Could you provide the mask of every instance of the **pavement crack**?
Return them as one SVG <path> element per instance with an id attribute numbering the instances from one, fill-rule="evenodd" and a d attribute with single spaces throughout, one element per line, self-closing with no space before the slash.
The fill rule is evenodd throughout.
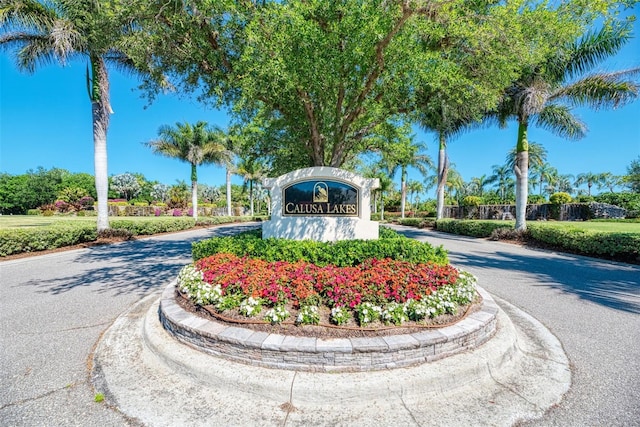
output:
<path id="1" fill-rule="evenodd" d="M 400 396 L 399 396 L 403 406 L 407 412 L 408 412 L 415 424 L 417 426 L 421 427 L 421 425 L 414 415 L 413 411 L 409 408 L 404 400 L 404 387 L 401 388 Z"/>
<path id="2" fill-rule="evenodd" d="M 28 398 L 23 399 L 5 404 L 0 406 L 0 410 L 3 410 L 7 408 L 24 404 L 42 399 L 50 396 L 60 391 L 67 390 L 76 385 L 75 383 L 71 384 L 55 389 L 51 390 L 40 395 Z"/>
<path id="3" fill-rule="evenodd" d="M 286 415 L 282 425 L 284 427 L 286 426 L 288 419 L 290 413 L 296 411 L 296 407 L 292 404 L 293 390 L 294 385 L 297 374 L 296 370 L 292 379 L 290 389 L 289 401 L 282 404 L 280 407 L 283 411 L 286 411 Z"/>
<path id="4" fill-rule="evenodd" d="M 486 364 L 490 375 L 493 381 L 500 386 L 508 390 L 522 399 L 534 407 L 540 409 L 538 405 L 527 398 L 514 388 L 511 386 L 500 381 L 496 378 L 494 377 L 493 372 L 490 365 Z"/>
<path id="5" fill-rule="evenodd" d="M 108 321 L 104 322 L 88 325 L 79 326 L 68 328 L 54 330 L 41 332 L 20 332 L 19 335 L 37 335 L 54 333 L 74 331 L 78 330 L 89 329 L 104 326 L 112 323 Z"/>

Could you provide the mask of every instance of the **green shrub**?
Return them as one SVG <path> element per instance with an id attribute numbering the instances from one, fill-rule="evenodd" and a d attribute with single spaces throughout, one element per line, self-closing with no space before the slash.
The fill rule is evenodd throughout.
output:
<path id="1" fill-rule="evenodd" d="M 444 232 L 475 237 L 489 237 L 494 230 L 496 229 L 505 227 L 505 222 L 488 221 L 478 220 L 466 220 L 444 219 L 436 221 L 436 230 Z"/>
<path id="2" fill-rule="evenodd" d="M 421 223 L 423 219 L 417 218 L 405 218 L 397 220 L 399 221 L 396 222 L 401 225 L 408 226 L 418 227 Z"/>
<path id="3" fill-rule="evenodd" d="M 605 193 L 595 196 L 594 197 L 594 201 L 601 203 L 605 203 L 614 205 L 619 206 L 628 210 L 629 211 L 640 211 L 640 193 L 621 192 L 623 193 Z"/>
<path id="4" fill-rule="evenodd" d="M 608 256 L 621 261 L 640 261 L 640 235 L 631 233 L 609 233 L 590 231 L 580 229 L 573 227 L 559 228 L 546 226 L 542 224 L 533 223 L 528 226 L 528 232 L 531 237 L 537 241 L 542 242 L 569 251 L 587 255 Z"/>
<path id="5" fill-rule="evenodd" d="M 592 202 L 596 199 L 592 196 L 586 195 L 579 195 L 573 200 L 577 203 L 587 203 Z"/>
<path id="6" fill-rule="evenodd" d="M 545 196 L 537 194 L 530 194 L 527 199 L 527 203 L 530 204 L 542 204 L 546 203 L 546 200 Z"/>
<path id="7" fill-rule="evenodd" d="M 472 207 L 478 207 L 483 203 L 483 199 L 481 197 L 475 196 L 467 196 L 463 198 L 462 203 L 463 206 Z"/>
<path id="8" fill-rule="evenodd" d="M 27 215 L 41 215 L 41 211 L 38 209 L 30 209 L 27 211 Z"/>
<path id="9" fill-rule="evenodd" d="M 245 256 L 262 259 L 268 261 L 282 261 L 295 262 L 301 260 L 324 266 L 330 264 L 342 267 L 357 265 L 368 259 L 377 258 L 377 259 L 390 258 L 418 263 L 432 262 L 443 265 L 448 263 L 446 251 L 441 247 L 436 248 L 425 242 L 419 242 L 402 236 L 396 233 L 393 237 L 382 237 L 376 240 L 346 240 L 334 242 L 320 242 L 308 240 L 298 241 L 294 240 L 270 238 L 266 239 L 261 239 L 261 229 L 228 237 L 217 237 L 194 243 L 191 248 L 194 261 L 219 253 L 229 253 L 239 256 Z M 389 236 L 393 235 L 388 231 L 383 231 L 382 235 Z"/>
<path id="10" fill-rule="evenodd" d="M 418 217 L 414 218 L 408 218 L 400 219 L 396 221 L 399 224 L 405 226 L 409 226 L 421 228 L 432 227 L 435 225 L 435 218 L 423 218 Z"/>
<path id="11" fill-rule="evenodd" d="M 570 195 L 568 193 L 564 192 L 557 192 L 552 194 L 549 198 L 550 203 L 558 205 L 564 204 L 571 203 L 572 199 Z"/>
<path id="12" fill-rule="evenodd" d="M 195 221 L 193 218 L 185 217 L 169 217 L 165 218 L 155 218 L 147 220 L 112 220 L 110 224 L 113 229 L 123 229 L 132 233 L 132 235 L 150 235 L 159 233 L 180 231 L 192 228 L 195 226 Z"/>
<path id="13" fill-rule="evenodd" d="M 22 229 L 6 229 L 0 230 L 0 256 L 5 256 L 18 253 L 39 251 L 73 245 L 96 240 L 97 235 L 96 226 L 92 224 L 81 225 L 58 225 L 49 227 Z"/>

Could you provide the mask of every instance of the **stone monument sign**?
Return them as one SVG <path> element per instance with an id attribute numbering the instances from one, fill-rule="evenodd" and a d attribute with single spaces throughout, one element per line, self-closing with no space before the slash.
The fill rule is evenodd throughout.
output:
<path id="1" fill-rule="evenodd" d="M 268 178 L 263 180 L 263 186 L 271 191 L 271 219 L 262 223 L 263 238 L 273 237 L 300 240 L 308 239 L 320 241 L 333 241 L 351 239 L 378 239 L 378 223 L 370 220 L 370 203 L 372 191 L 379 187 L 379 180 L 363 178 L 345 170 L 329 167 L 311 167 L 290 172 L 277 178 Z"/>

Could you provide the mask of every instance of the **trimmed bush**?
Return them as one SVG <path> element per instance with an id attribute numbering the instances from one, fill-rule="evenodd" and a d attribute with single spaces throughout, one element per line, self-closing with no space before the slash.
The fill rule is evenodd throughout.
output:
<path id="1" fill-rule="evenodd" d="M 472 220 L 441 219 L 441 220 L 436 221 L 436 230 L 444 232 L 475 237 L 489 237 L 494 230 L 506 227 L 504 222 Z"/>
<path id="2" fill-rule="evenodd" d="M 550 203 L 558 205 L 571 203 L 572 199 L 572 198 L 568 193 L 564 192 L 557 192 L 552 194 L 549 198 Z"/>
<path id="3" fill-rule="evenodd" d="M 640 261 L 640 235 L 629 233 L 606 233 L 589 231 L 571 227 L 567 228 L 558 228 L 545 226 L 544 224 L 530 224 L 528 227 L 528 233 L 534 240 L 548 244 L 572 252 L 588 255 L 608 256 L 621 261 L 637 262 Z"/>
<path id="4" fill-rule="evenodd" d="M 437 264 L 444 265 L 448 263 L 448 258 L 445 250 L 441 247 L 436 248 L 425 242 L 419 242 L 399 235 L 395 233 L 394 237 L 383 237 L 376 240 L 348 240 L 333 242 L 320 242 L 308 240 L 298 241 L 294 240 L 270 238 L 266 239 L 261 239 L 261 229 L 228 237 L 217 237 L 194 243 L 192 247 L 192 254 L 194 261 L 220 253 L 226 253 L 260 259 L 267 261 L 285 261 L 290 262 L 305 261 L 320 266 L 325 266 L 331 264 L 339 267 L 354 266 L 359 264 L 368 259 L 380 259 L 389 258 L 416 263 L 432 262 Z M 392 236 L 390 231 L 383 231 L 384 236 Z"/>
<path id="5" fill-rule="evenodd" d="M 40 251 L 94 241 L 98 238 L 95 224 L 62 223 L 44 227 L 32 228 L 4 229 L 0 230 L 0 256 L 6 256 L 19 253 Z M 169 217 L 165 218 L 152 218 L 147 219 L 131 220 L 114 219 L 110 221 L 111 228 L 100 233 L 100 237 L 110 238 L 115 237 L 129 239 L 134 236 L 145 235 L 186 230 L 197 226 L 205 226 L 228 223 L 260 220 L 261 217 L 222 217 L 200 218 L 197 223 L 191 218 L 186 217 L 176 218 Z"/>
<path id="6" fill-rule="evenodd" d="M 400 219 L 396 221 L 399 225 L 416 227 L 419 228 L 434 227 L 435 223 L 435 218 L 423 218 L 417 217 L 415 218 L 408 218 Z"/>
<path id="7" fill-rule="evenodd" d="M 0 256 L 4 256 L 26 252 L 31 252 L 57 248 L 67 246 L 93 241 L 97 239 L 97 233 L 95 225 L 83 225 L 74 226 L 66 225 L 53 226 L 44 228 L 28 229 L 6 229 L 0 230 Z"/>
<path id="8" fill-rule="evenodd" d="M 463 206 L 472 207 L 476 207 L 476 208 L 482 204 L 483 204 L 483 200 L 481 197 L 475 196 L 467 196 L 463 198 L 462 204 Z"/>

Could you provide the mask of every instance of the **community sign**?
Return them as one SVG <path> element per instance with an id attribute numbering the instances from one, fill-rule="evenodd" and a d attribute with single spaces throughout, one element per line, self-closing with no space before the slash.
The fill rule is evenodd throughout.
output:
<path id="1" fill-rule="evenodd" d="M 283 193 L 282 216 L 359 216 L 359 192 L 358 188 L 345 182 L 334 180 L 306 180 L 293 183 L 284 188 Z"/>

